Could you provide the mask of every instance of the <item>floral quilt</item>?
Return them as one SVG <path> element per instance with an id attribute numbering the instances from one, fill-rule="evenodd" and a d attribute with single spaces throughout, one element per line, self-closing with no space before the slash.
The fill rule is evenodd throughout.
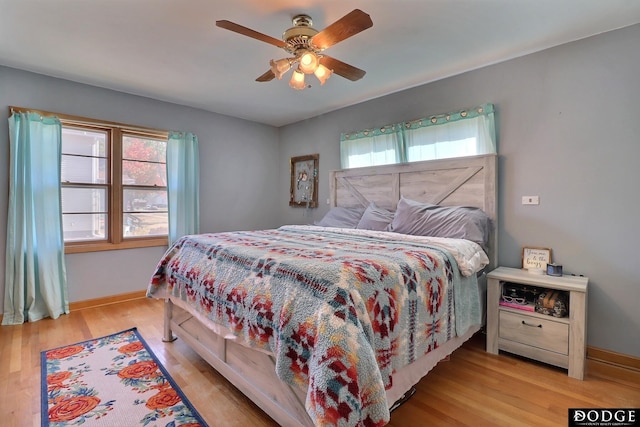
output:
<path id="1" fill-rule="evenodd" d="M 417 241 L 401 241 L 376 235 L 344 233 L 337 229 L 308 226 L 286 226 L 272 230 L 246 231 L 186 236 L 176 241 L 159 262 L 147 291 L 147 296 L 160 298 L 170 295 L 186 302 L 213 322 L 231 330 L 244 345 L 272 353 L 276 361 L 276 374 L 285 382 L 306 387 L 306 410 L 316 425 L 355 426 L 381 426 L 388 423 L 390 417 L 384 391 L 393 385 L 393 373 L 465 330 L 472 323 L 480 323 L 480 304 L 475 274 L 465 278 L 460 274 L 455 259 L 441 247 Z M 455 307 L 463 307 L 478 315 L 464 316 L 466 325 L 456 321 Z M 455 300 L 466 298 L 463 306 Z"/>

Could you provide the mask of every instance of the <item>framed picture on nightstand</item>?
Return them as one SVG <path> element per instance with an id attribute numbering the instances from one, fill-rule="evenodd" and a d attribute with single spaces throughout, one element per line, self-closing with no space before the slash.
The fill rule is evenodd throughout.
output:
<path id="1" fill-rule="evenodd" d="M 546 270 L 547 266 L 552 260 L 550 248 L 530 247 L 523 247 L 522 252 L 522 268 L 530 271 L 537 272 L 539 271 L 542 275 Z"/>

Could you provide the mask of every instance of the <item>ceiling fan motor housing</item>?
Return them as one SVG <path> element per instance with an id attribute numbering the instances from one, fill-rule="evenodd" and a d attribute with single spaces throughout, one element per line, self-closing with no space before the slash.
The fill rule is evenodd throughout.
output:
<path id="1" fill-rule="evenodd" d="M 309 49 L 317 52 L 319 51 L 310 45 L 310 39 L 318 33 L 318 30 L 312 28 L 312 19 L 307 15 L 296 15 L 292 20 L 294 26 L 286 30 L 283 34 L 282 39 L 288 45 L 285 49 L 290 53 L 294 54 L 301 49 Z"/>

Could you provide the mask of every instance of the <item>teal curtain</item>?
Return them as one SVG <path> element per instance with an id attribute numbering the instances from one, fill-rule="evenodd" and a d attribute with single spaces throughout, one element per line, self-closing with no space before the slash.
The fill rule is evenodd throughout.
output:
<path id="1" fill-rule="evenodd" d="M 195 234 L 199 232 L 199 161 L 197 136 L 189 132 L 170 132 L 167 144 L 167 153 L 166 157 L 169 225 L 169 245 L 184 235 Z"/>
<path id="2" fill-rule="evenodd" d="M 445 158 L 459 157 L 483 154 L 496 153 L 496 139 L 494 109 L 494 105 L 488 103 L 472 108 L 418 119 L 375 128 L 341 134 L 340 147 L 341 165 L 343 169 L 349 168 Z"/>
<path id="3" fill-rule="evenodd" d="M 10 179 L 6 250 L 5 296 L 4 303 L 3 325 L 37 321 L 45 317 L 58 318 L 61 314 L 69 313 L 61 208 L 60 172 L 61 144 L 61 123 L 56 117 L 43 117 L 35 113 L 13 113 L 9 119 L 10 153 Z"/>

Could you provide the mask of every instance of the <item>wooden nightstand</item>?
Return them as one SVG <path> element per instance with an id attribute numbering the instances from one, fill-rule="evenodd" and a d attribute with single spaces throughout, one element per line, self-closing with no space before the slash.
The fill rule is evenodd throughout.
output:
<path id="1" fill-rule="evenodd" d="M 500 267 L 488 273 L 487 304 L 487 334 L 486 351 L 497 355 L 501 350 L 527 357 L 567 369 L 570 377 L 582 380 L 584 375 L 586 344 L 586 314 L 588 278 L 576 276 L 566 276 L 559 277 L 534 274 L 521 269 Z M 511 283 L 569 292 L 569 316 L 562 318 L 510 308 L 499 305 L 502 292 L 502 286 L 506 283 Z"/>

